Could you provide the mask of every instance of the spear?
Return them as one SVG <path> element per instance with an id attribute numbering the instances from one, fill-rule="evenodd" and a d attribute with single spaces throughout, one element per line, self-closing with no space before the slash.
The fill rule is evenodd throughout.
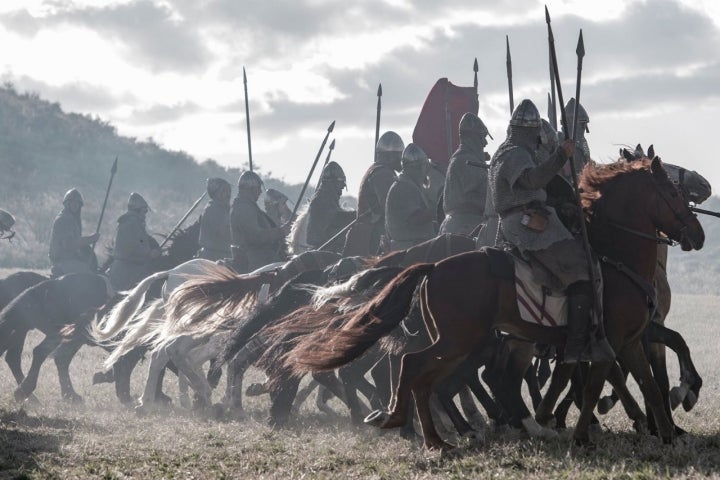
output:
<path id="1" fill-rule="evenodd" d="M 113 182 L 114 177 L 117 171 L 118 156 L 117 155 L 112 165 L 111 170 L 111 174 L 107 188 L 96 230 L 96 234 L 99 234 L 107 204 L 111 187 Z M 94 252 L 95 243 L 92 243 L 92 249 Z"/>
<path id="2" fill-rule="evenodd" d="M 509 38 L 506 34 L 506 67 L 508 84 L 509 98 L 510 112 L 512 116 L 514 109 L 513 81 L 512 78 L 512 63 L 509 44 Z"/>
<path id="3" fill-rule="evenodd" d="M 379 139 L 379 135 L 381 112 L 382 84 L 381 86 L 381 82 L 378 87 L 377 94 L 376 120 L 375 133 L 375 143 L 373 149 L 375 153 L 375 160 L 377 160 L 377 153 L 376 149 Z"/>
<path id="4" fill-rule="evenodd" d="M 291 217 L 292 220 L 295 216 L 300 205 L 305 192 L 324 148 L 330 134 L 333 130 L 335 125 L 335 120 L 329 126 L 326 134 L 319 149 L 305 182 L 298 197 L 298 199 L 294 206 L 294 207 Z"/>
<path id="5" fill-rule="evenodd" d="M 473 83 L 476 96 L 478 95 L 478 62 L 476 57 L 474 60 L 473 68 L 474 74 L 474 81 Z"/>
<path id="6" fill-rule="evenodd" d="M 204 192 L 195 202 L 191 207 L 175 226 L 168 236 L 167 235 L 163 241 L 159 246 L 160 249 L 162 249 L 172 237 L 180 228 L 185 221 L 197 207 L 200 203 L 206 196 L 208 192 Z"/>
<path id="7" fill-rule="evenodd" d="M 252 155 L 250 122 L 249 109 L 248 93 L 247 86 L 247 78 L 245 68 L 243 65 L 243 75 L 244 91 L 245 105 L 246 117 L 247 139 L 248 146 L 249 164 L 249 168 L 252 173 L 253 167 Z"/>
<path id="8" fill-rule="evenodd" d="M 549 99 L 548 116 L 549 122 L 556 131 L 558 126 L 557 124 L 556 91 L 556 78 L 553 70 L 552 55 L 549 51 L 549 59 L 550 81 L 551 91 L 549 95 L 552 97 Z"/>
<path id="9" fill-rule="evenodd" d="M 597 296 L 596 288 L 597 284 L 596 278 L 586 225 L 584 219 L 584 214 L 579 193 L 577 175 L 574 159 L 570 157 L 569 162 L 576 203 L 576 208 L 581 229 L 582 239 L 589 271 L 589 275 L 593 286 L 595 306 L 601 305 L 600 300 Z M 554 40 L 549 12 L 545 5 L 545 13 L 548 30 L 548 38 L 554 75 L 556 80 L 557 98 L 562 107 L 564 104 Z M 585 53 L 583 38 L 581 29 L 576 50 L 577 58 L 576 108 L 575 114 L 574 123 L 577 124 L 577 105 L 579 105 L 579 99 L 581 83 L 582 64 Z M 569 132 L 565 108 L 560 108 L 563 131 Z M 602 322 L 599 327 L 602 328 Z"/>

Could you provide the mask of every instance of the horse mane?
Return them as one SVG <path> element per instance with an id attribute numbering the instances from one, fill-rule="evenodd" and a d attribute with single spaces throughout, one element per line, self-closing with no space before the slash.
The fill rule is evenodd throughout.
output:
<path id="1" fill-rule="evenodd" d="M 581 200 L 583 209 L 587 211 L 592 211 L 593 207 L 598 200 L 602 197 L 602 193 L 607 184 L 608 184 L 621 175 L 643 171 L 651 171 L 652 159 L 643 157 L 635 161 L 629 162 L 622 158 L 610 164 L 601 164 L 591 161 L 586 164 L 581 174 L 579 181 L 579 186 L 581 194 Z"/>

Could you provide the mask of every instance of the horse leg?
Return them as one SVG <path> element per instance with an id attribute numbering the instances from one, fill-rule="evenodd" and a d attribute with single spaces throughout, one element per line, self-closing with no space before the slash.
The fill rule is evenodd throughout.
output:
<path id="1" fill-rule="evenodd" d="M 321 400 L 323 393 L 323 389 L 327 389 L 331 393 L 345 403 L 348 408 L 352 411 L 345 398 L 343 385 L 333 372 L 313 372 L 312 377 L 319 383 L 321 388 L 318 389 L 316 404 L 317 408 L 322 412 L 328 415 L 337 416 L 337 413 L 324 402 Z"/>
<path id="2" fill-rule="evenodd" d="M 294 401 L 292 409 L 293 414 L 299 411 L 301 405 L 306 401 L 309 396 L 319 385 L 315 379 L 311 379 L 311 381 L 303 388 L 299 390 Z"/>
<path id="3" fill-rule="evenodd" d="M 40 369 L 47 356 L 55 350 L 62 342 L 62 338 L 57 334 L 48 334 L 33 350 L 33 356 L 31 366 L 26 377 L 23 380 L 15 391 L 14 396 L 17 401 L 22 401 L 27 399 L 34 391 L 37 385 L 38 378 Z"/>
<path id="4" fill-rule="evenodd" d="M 674 434 L 674 429 L 663 407 L 661 394 L 651 372 L 650 366 L 642 348 L 640 341 L 638 341 L 625 347 L 622 352 L 622 356 L 625 364 L 639 385 L 644 397 L 652 412 L 655 418 L 656 424 L 663 442 L 668 443 L 672 441 Z"/>
<path id="5" fill-rule="evenodd" d="M 189 354 L 192 349 L 205 340 L 198 340 L 187 337 L 181 337 L 171 343 L 167 348 L 167 352 L 171 359 L 178 369 L 178 376 L 181 373 L 185 375 L 195 391 L 197 404 L 196 407 L 204 408 L 211 404 L 211 389 L 205 376 L 199 370 L 189 359 Z"/>
<path id="6" fill-rule="evenodd" d="M 573 435 L 574 441 L 578 444 L 585 444 L 589 443 L 589 427 L 594 416 L 593 412 L 604 386 L 606 378 L 614 362 L 594 362 L 590 365 L 590 369 L 582 394 L 582 406 L 578 420 Z"/>
<path id="7" fill-rule="evenodd" d="M 368 361 L 361 362 L 364 358 L 351 363 L 348 365 L 339 369 L 338 374 L 343 387 L 343 393 L 350 412 L 352 424 L 361 425 L 365 416 L 368 414 L 367 409 L 360 400 L 357 393 L 360 388 L 367 399 L 374 397 L 374 388 L 364 379 L 363 375 L 369 368 Z M 367 357 L 372 361 L 373 357 Z"/>
<path id="8" fill-rule="evenodd" d="M 528 389 L 534 409 L 538 409 L 537 408 L 542 400 L 542 395 L 540 391 L 539 379 L 537 375 L 538 374 L 537 363 L 531 363 L 524 376 L 524 379 L 527 385 Z"/>
<path id="9" fill-rule="evenodd" d="M 548 426 L 555 420 L 553 409 L 559 397 L 569 382 L 575 368 L 576 364 L 572 364 L 558 363 L 553 371 L 548 389 L 536 410 L 535 419 L 541 425 Z"/>
<path id="10" fill-rule="evenodd" d="M 138 406 L 136 408 L 137 413 L 143 413 L 151 404 L 155 402 L 158 385 L 162 373 L 169 360 L 169 356 L 164 347 L 151 354 L 150 364 L 149 366 L 147 378 L 144 390 Z"/>
<path id="11" fill-rule="evenodd" d="M 389 405 L 391 398 L 391 391 L 390 364 L 389 355 L 384 355 L 381 359 L 377 361 L 370 371 L 371 376 L 375 385 L 377 396 L 377 401 L 380 405 L 385 406 Z M 376 405 L 375 408 L 381 408 Z"/>
<path id="12" fill-rule="evenodd" d="M 479 372 L 475 372 L 468 380 L 467 385 L 485 410 L 489 419 L 493 420 L 496 424 L 500 422 L 503 415 L 502 411 L 497 404 L 484 387 L 481 382 L 479 376 Z"/>
<path id="13" fill-rule="evenodd" d="M 24 380 L 24 375 L 22 371 L 21 364 L 22 353 L 27 333 L 27 331 L 16 331 L 11 334 L 7 341 L 8 348 L 5 355 L 5 359 L 18 385 Z"/>
<path id="14" fill-rule="evenodd" d="M 702 379 L 696 369 L 691 357 L 690 351 L 683 337 L 678 332 L 653 322 L 648 327 L 646 331 L 649 341 L 655 343 L 662 343 L 673 350 L 677 354 L 681 373 L 680 377 L 681 385 L 678 387 L 673 387 L 670 393 L 670 405 L 673 410 L 681 403 L 686 411 L 691 410 L 697 401 L 700 389 L 702 385 Z"/>
<path id="15" fill-rule="evenodd" d="M 207 379 L 208 383 L 212 389 L 215 389 L 219 384 L 222 374 L 222 369 L 217 367 L 217 360 L 214 358 L 210 359 L 210 364 L 207 375 Z"/>
<path id="16" fill-rule="evenodd" d="M 638 404 L 628 389 L 626 382 L 626 373 L 622 370 L 617 362 L 609 370 L 607 381 L 613 386 L 613 395 L 620 400 L 627 415 L 633 422 L 634 429 L 639 433 L 647 433 L 647 417 Z"/>
<path id="17" fill-rule="evenodd" d="M 69 366 L 73 358 L 78 351 L 85 343 L 82 338 L 74 338 L 69 342 L 61 344 L 55 352 L 54 359 L 58 373 L 59 380 L 62 398 L 73 403 L 83 403 L 82 397 L 74 390 L 69 373 Z"/>
<path id="18" fill-rule="evenodd" d="M 279 387 L 273 389 L 270 393 L 271 399 L 270 416 L 267 422 L 274 428 L 282 427 L 287 423 L 290 417 L 293 402 L 299 386 L 300 380 L 299 378 L 283 376 L 278 382 Z"/>
<path id="19" fill-rule="evenodd" d="M 124 355 L 113 365 L 112 369 L 114 374 L 115 388 L 115 392 L 117 397 L 123 405 L 130 405 L 135 401 L 130 393 L 130 385 L 131 375 L 133 370 L 137 364 L 143 357 L 147 347 L 137 347 Z"/>

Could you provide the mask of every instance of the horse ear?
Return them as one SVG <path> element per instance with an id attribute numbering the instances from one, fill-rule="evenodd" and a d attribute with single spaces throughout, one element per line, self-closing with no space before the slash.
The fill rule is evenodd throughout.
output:
<path id="1" fill-rule="evenodd" d="M 630 151 L 625 148 L 624 147 L 621 151 L 623 157 L 624 157 L 627 162 L 631 162 L 635 161 L 635 157 L 634 156 Z"/>
<path id="2" fill-rule="evenodd" d="M 637 145 L 634 152 L 636 158 L 641 158 L 645 157 L 645 154 L 641 144 L 637 144 Z"/>
<path id="3" fill-rule="evenodd" d="M 655 158 L 654 145 L 652 144 L 648 147 L 647 157 L 652 159 Z"/>
<path id="4" fill-rule="evenodd" d="M 655 157 L 652 161 L 651 166 L 651 170 L 653 174 L 657 174 L 663 171 L 662 163 L 659 157 Z"/>

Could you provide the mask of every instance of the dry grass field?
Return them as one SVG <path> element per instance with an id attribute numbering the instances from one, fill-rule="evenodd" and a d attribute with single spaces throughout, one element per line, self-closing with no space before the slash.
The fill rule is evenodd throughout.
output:
<path id="1" fill-rule="evenodd" d="M 71 372 L 77 391 L 86 398 L 83 406 L 68 405 L 60 401 L 56 371 L 51 360 L 43 368 L 37 393 L 41 405 L 17 405 L 13 400 L 14 381 L 4 361 L 0 366 L 0 478 L 284 478 L 532 478 L 681 478 L 720 477 L 720 360 L 720 297 L 676 295 L 668 324 L 683 333 L 692 350 L 698 368 L 705 381 L 698 405 L 691 413 L 677 412 L 676 421 L 691 433 L 672 447 L 663 445 L 655 438 L 633 434 L 629 420 L 617 409 L 601 419 L 605 431 L 595 435 L 595 449 L 572 449 L 567 430 L 558 441 L 533 441 L 520 432 L 488 432 L 484 443 L 464 444 L 450 456 L 425 451 L 419 443 L 403 439 L 393 432 L 380 433 L 372 428 L 352 428 L 341 406 L 333 404 L 342 418 L 327 418 L 309 401 L 289 429 L 273 430 L 264 424 L 268 402 L 266 397 L 246 398 L 247 420 L 214 421 L 173 407 L 168 413 L 141 417 L 118 404 L 111 385 L 91 386 L 92 373 L 99 368 L 105 354 L 100 349 L 84 347 L 73 362 Z M 139 393 L 147 363 L 138 367 L 133 378 L 133 393 Z M 177 391 L 175 376 L 167 375 L 165 391 L 173 396 Z M 677 365 L 671 355 L 671 380 L 677 383 Z M 31 348 L 41 337 L 32 334 L 27 343 Z M 29 365 L 29 349 L 24 354 L 24 369 Z M 261 378 L 260 372 L 252 371 L 250 377 Z"/>

